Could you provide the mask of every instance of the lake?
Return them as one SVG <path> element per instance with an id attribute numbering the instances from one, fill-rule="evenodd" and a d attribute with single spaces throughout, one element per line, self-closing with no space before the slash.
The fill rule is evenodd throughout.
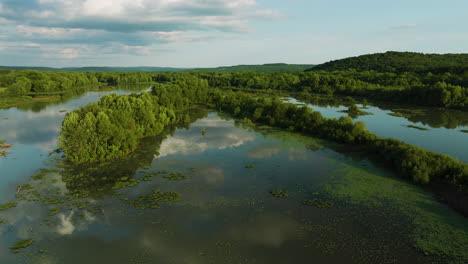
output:
<path id="1" fill-rule="evenodd" d="M 84 95 L 34 111 L 14 108 L 0 111 L 0 136 L 8 143 L 14 144 L 8 156 L 0 159 L 0 204 L 15 202 L 17 206 L 0 212 L 0 263 L 233 263 L 451 263 L 462 263 L 468 259 L 468 223 L 465 218 L 435 200 L 432 194 L 397 177 L 392 173 L 374 164 L 359 152 L 343 152 L 341 145 L 264 126 L 248 127 L 226 115 L 201 108 L 192 109 L 193 123 L 188 126 L 168 129 L 161 135 L 142 139 L 139 149 L 124 159 L 93 165 L 72 166 L 63 161 L 59 153 L 49 153 L 55 149 L 62 121 L 67 112 L 97 100 L 107 92 L 89 92 Z M 16 253 L 9 247 L 21 240 L 35 240 L 30 246 Z M 120 89 L 120 94 L 133 92 Z"/>

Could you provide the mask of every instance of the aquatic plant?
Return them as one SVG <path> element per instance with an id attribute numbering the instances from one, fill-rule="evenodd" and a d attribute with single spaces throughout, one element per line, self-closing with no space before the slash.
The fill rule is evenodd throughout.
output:
<path id="1" fill-rule="evenodd" d="M 319 208 L 329 208 L 333 206 L 333 203 L 328 201 L 322 200 L 317 198 L 313 198 L 315 199 L 305 200 L 304 199 L 303 204 L 309 206 L 313 206 Z"/>
<path id="2" fill-rule="evenodd" d="M 181 173 L 171 173 L 169 174 L 164 176 L 163 178 L 168 179 L 174 181 L 182 180 L 187 179 L 190 177 L 186 175 Z"/>
<path id="3" fill-rule="evenodd" d="M 255 165 L 251 164 L 249 164 L 244 167 L 246 168 L 255 168 Z"/>
<path id="4" fill-rule="evenodd" d="M 459 130 L 464 133 L 468 133 L 468 130 Z"/>
<path id="5" fill-rule="evenodd" d="M 181 200 L 182 196 L 178 193 L 169 191 L 170 192 L 163 192 L 159 190 L 155 190 L 152 194 L 139 196 L 138 198 L 131 202 L 129 203 L 132 205 L 137 208 L 142 208 L 140 209 L 149 208 L 153 208 L 151 209 L 157 208 L 162 204 L 160 203 L 169 202 L 176 202 Z"/>
<path id="6" fill-rule="evenodd" d="M 25 248 L 29 246 L 35 242 L 35 240 L 31 239 L 27 240 L 23 240 L 19 241 L 10 247 L 11 251 L 12 249 L 14 253 L 18 253 L 22 251 Z"/>
<path id="7" fill-rule="evenodd" d="M 4 211 L 17 206 L 17 203 L 9 203 L 1 205 L 0 206 L 0 211 Z"/>
<path id="8" fill-rule="evenodd" d="M 413 125 L 407 125 L 406 127 L 412 128 L 424 131 L 426 130 L 430 130 L 426 128 Z"/>
<path id="9" fill-rule="evenodd" d="M 143 180 L 134 179 L 130 179 L 127 177 L 121 177 L 119 181 L 115 183 L 115 185 L 111 188 L 114 190 L 128 187 L 132 187 L 140 183 Z"/>
<path id="10" fill-rule="evenodd" d="M 281 189 L 278 189 L 274 190 L 270 191 L 270 192 L 274 197 L 281 198 L 287 198 L 288 196 L 288 194 L 284 191 Z"/>

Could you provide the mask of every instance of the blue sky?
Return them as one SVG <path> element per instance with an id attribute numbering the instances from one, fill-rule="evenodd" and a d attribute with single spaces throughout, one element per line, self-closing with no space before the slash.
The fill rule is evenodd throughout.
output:
<path id="1" fill-rule="evenodd" d="M 390 1 L 352 0 L 104 0 L 0 0 L 0 65 L 65 67 L 70 66 L 147 66 L 206 67 L 226 65 L 275 63 L 275 62 L 315 64 L 345 57 L 391 50 L 431 53 L 466 53 L 468 48 L 468 0 L 394 0 Z"/>

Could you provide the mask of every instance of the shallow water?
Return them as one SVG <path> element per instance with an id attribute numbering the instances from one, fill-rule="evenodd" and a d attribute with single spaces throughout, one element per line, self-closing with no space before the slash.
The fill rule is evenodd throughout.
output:
<path id="1" fill-rule="evenodd" d="M 357 117 L 353 121 L 363 121 L 366 125 L 367 129 L 380 137 L 387 138 L 392 137 L 422 148 L 443 154 L 447 154 L 464 162 L 468 162 L 468 133 L 461 132 L 468 129 L 468 113 L 459 111 L 434 108 L 411 107 L 387 104 L 375 106 L 370 105 L 365 109 L 361 110 L 372 114 Z M 307 105 L 315 111 L 319 111 L 324 117 L 337 118 L 348 115 L 340 111 L 347 110 L 348 107 L 343 105 L 320 105 L 312 103 Z M 287 98 L 290 103 L 301 104 L 303 103 L 293 98 Z M 410 125 L 426 129 L 428 130 L 423 130 L 407 126 Z M 389 114 L 396 114 L 400 116 L 393 116 Z"/>
<path id="2" fill-rule="evenodd" d="M 103 93 L 89 93 L 83 97 L 33 113 L 12 109 L 4 111 L 10 115 L 10 126 L 0 128 L 7 142 L 15 144 L 11 154 L 0 161 L 1 178 L 0 183 L 1 203 L 18 202 L 18 206 L 5 211 L 0 211 L 0 218 L 7 221 L 0 224 L 0 263 L 271 263 L 445 263 L 452 259 L 425 255 L 421 251 L 457 256 L 459 261 L 468 259 L 465 248 L 468 236 L 468 225 L 465 219 L 434 200 L 430 194 L 413 185 L 400 180 L 390 173 L 373 165 L 358 153 L 337 153 L 336 145 L 301 135 L 279 131 L 267 127 L 247 128 L 227 117 L 205 110 L 193 111 L 198 120 L 186 128 L 168 129 L 163 135 L 142 140 L 140 149 L 122 160 L 90 167 L 64 167 L 58 154 L 49 155 L 47 151 L 54 150 L 63 114 L 60 110 L 70 110 L 99 98 Z M 152 193 L 154 190 L 173 191 L 181 195 L 181 201 L 164 203 L 155 209 L 138 209 L 128 203 L 140 196 Z M 15 255 L 8 247 L 21 239 L 35 239 L 34 244 Z M 331 203 L 330 209 L 304 205 L 303 200 L 317 199 Z M 115 189 L 119 182 L 127 179 L 147 179 L 132 187 Z M 45 174 L 43 178 L 35 180 L 29 178 L 46 167 L 59 169 Z M 163 177 L 171 173 L 183 173 L 188 179 L 172 181 Z M 279 188 L 288 193 L 288 198 L 275 198 L 268 192 Z M 25 188 L 18 191 L 16 186 L 29 183 L 39 195 Z M 28 195 L 41 201 L 24 201 Z M 15 194 L 29 194 L 20 199 L 15 199 Z M 50 202 L 51 198 L 64 202 Z M 66 193 L 80 195 L 74 198 Z M 50 215 L 58 207 L 58 213 Z M 254 168 L 245 168 L 250 163 Z"/>

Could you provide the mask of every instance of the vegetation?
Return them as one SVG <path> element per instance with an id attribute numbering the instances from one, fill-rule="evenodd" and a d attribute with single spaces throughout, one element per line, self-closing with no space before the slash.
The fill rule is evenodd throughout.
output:
<path id="1" fill-rule="evenodd" d="M 196 79 L 207 80 L 209 87 L 224 89 L 237 89 L 262 91 L 266 92 L 277 91 L 298 92 L 302 98 L 308 98 L 314 94 L 354 96 L 396 102 L 468 110 L 468 71 L 466 67 L 466 55 L 431 55 L 407 53 L 389 52 L 390 53 L 369 55 L 338 61 L 347 66 L 331 67 L 330 63 L 313 67 L 313 71 L 301 72 L 294 72 L 292 65 L 274 64 L 259 66 L 239 66 L 238 72 L 235 67 L 227 71 L 222 68 L 219 70 L 180 72 L 47 72 L 31 70 L 0 70 L 0 87 L 5 87 L 6 91 L 0 92 L 9 96 L 9 100 L 0 100 L 0 105 L 9 106 L 28 100 L 28 95 L 59 93 L 70 91 L 82 86 L 93 85 L 107 86 L 128 83 L 165 83 L 169 82 L 178 85 L 190 79 Z M 284 67 L 290 70 L 278 70 Z M 273 67 L 277 70 L 265 70 Z"/>
<path id="2" fill-rule="evenodd" d="M 366 151 L 377 159 L 386 163 L 401 176 L 422 184 L 449 185 L 457 190 L 468 191 L 468 165 L 450 157 L 425 150 L 394 139 L 382 139 L 368 131 L 363 122 L 353 123 L 351 118 L 330 119 L 322 117 L 320 113 L 303 106 L 299 106 L 284 102 L 280 99 L 254 95 L 247 93 L 210 88 L 204 79 L 189 78 L 155 86 L 151 95 L 147 93 L 127 96 L 110 95 L 102 98 L 97 104 L 92 104 L 68 114 L 63 123 L 60 145 L 69 160 L 76 163 L 105 160 L 126 155 L 137 148 L 137 138 L 160 133 L 165 126 L 179 122 L 184 122 L 188 117 L 179 113 L 193 104 L 202 102 L 222 111 L 232 114 L 237 118 L 244 119 L 307 134 L 337 142 L 362 146 Z"/>
<path id="3" fill-rule="evenodd" d="M 333 203 L 332 203 L 328 201 L 323 200 L 316 198 L 309 200 L 304 200 L 303 203 L 304 205 L 317 207 L 318 208 L 329 208 L 333 206 Z"/>
<path id="4" fill-rule="evenodd" d="M 129 203 L 137 208 L 145 209 L 143 208 L 152 208 L 152 209 L 160 207 L 161 203 L 166 202 L 175 202 L 180 201 L 182 196 L 178 193 L 174 192 L 163 192 L 159 190 L 155 190 L 152 194 L 147 195 L 143 195 L 139 197 L 135 200 Z"/>
<path id="5" fill-rule="evenodd" d="M 270 192 L 274 197 L 281 198 L 287 198 L 288 196 L 288 194 L 284 191 L 280 189 L 278 189 L 274 190 L 270 191 Z"/>
<path id="6" fill-rule="evenodd" d="M 17 203 L 9 203 L 1 205 L 0 206 L 0 211 L 4 211 L 17 206 Z"/>
<path id="7" fill-rule="evenodd" d="M 18 253 L 22 251 L 25 248 L 31 245 L 36 241 L 32 239 L 28 239 L 30 240 L 22 240 L 18 242 L 11 246 L 10 245 L 10 249 L 15 253 Z"/>
<path id="8" fill-rule="evenodd" d="M 255 168 L 255 165 L 251 164 L 249 164 L 244 167 L 246 168 Z"/>
<path id="9" fill-rule="evenodd" d="M 430 130 L 426 128 L 413 125 L 407 125 L 407 127 L 416 129 L 424 131 L 428 130 Z"/>
<path id="10" fill-rule="evenodd" d="M 456 74 L 466 72 L 468 65 L 468 54 L 427 54 L 411 52 L 391 52 L 364 55 L 362 56 L 348 58 L 332 61 L 322 64 L 310 69 L 310 71 L 316 71 L 321 70 L 332 71 L 352 69 L 360 71 L 373 71 L 393 73 L 405 73 L 409 72 L 424 73 L 454 73 Z"/>
<path id="11" fill-rule="evenodd" d="M 181 173 L 171 173 L 166 175 L 162 178 L 168 179 L 174 181 L 182 180 L 187 179 L 190 177 L 186 175 Z"/>
<path id="12" fill-rule="evenodd" d="M 346 110 L 341 111 L 341 112 L 347 113 L 349 117 L 353 118 L 353 119 L 363 115 L 370 115 L 370 113 L 361 110 L 354 104 L 353 104 Z"/>

